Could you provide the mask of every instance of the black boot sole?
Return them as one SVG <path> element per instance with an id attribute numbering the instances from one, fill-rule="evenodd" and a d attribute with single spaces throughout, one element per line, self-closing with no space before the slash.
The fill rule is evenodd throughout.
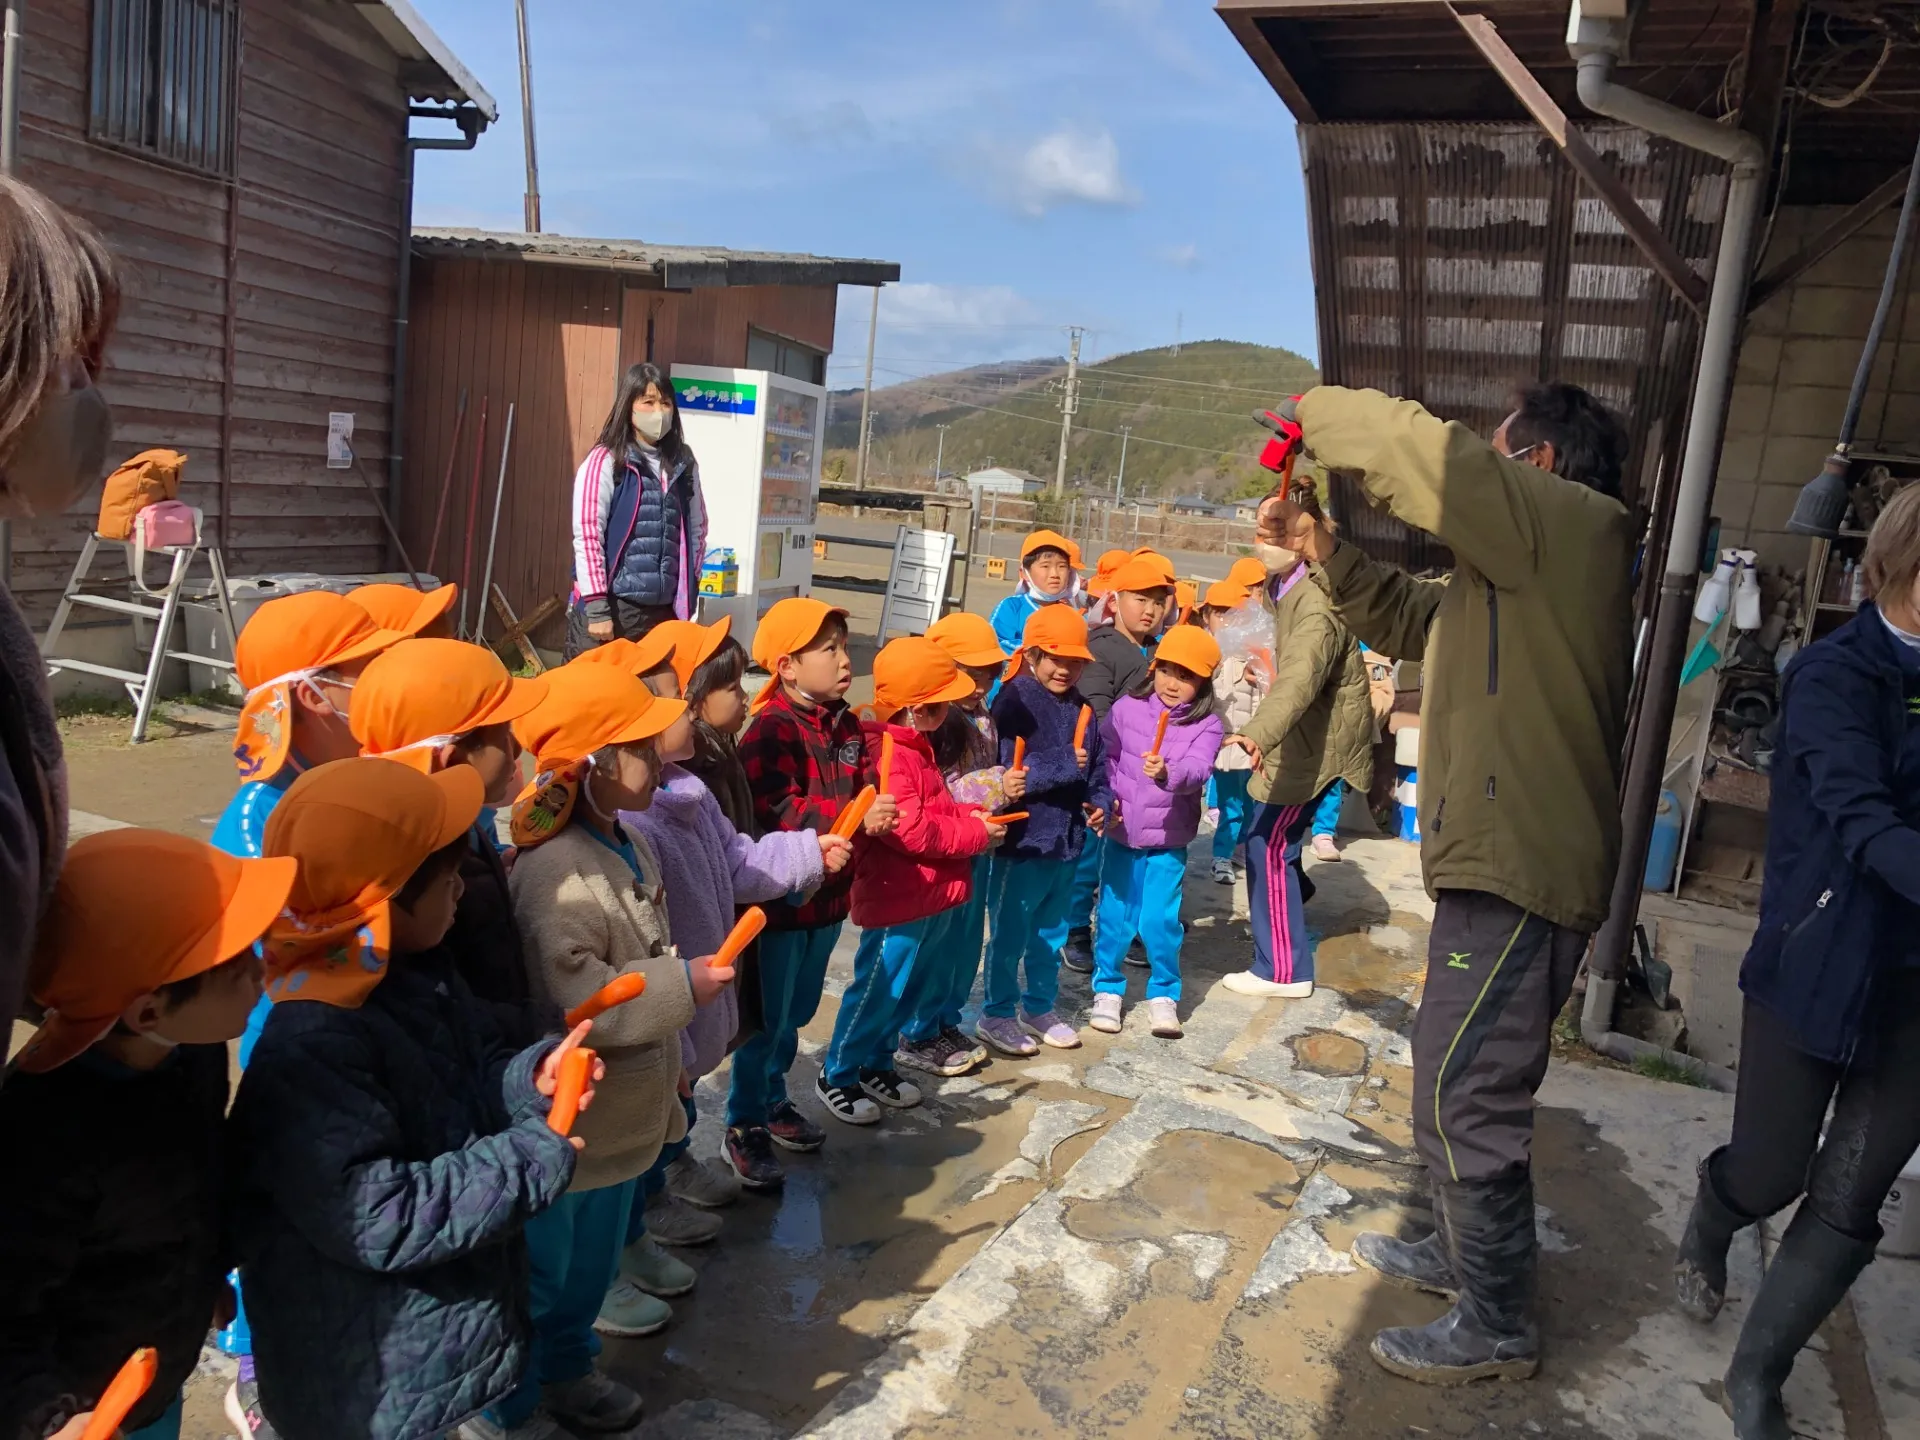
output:
<path id="1" fill-rule="evenodd" d="M 1457 1387 L 1488 1379 L 1512 1382 L 1531 1379 L 1538 1373 L 1540 1362 L 1537 1356 L 1521 1359 L 1488 1361 L 1464 1366 L 1442 1366 L 1409 1364 L 1383 1350 L 1376 1339 L 1369 1347 L 1369 1355 L 1381 1368 L 1395 1375 L 1418 1383 L 1440 1387 Z"/>

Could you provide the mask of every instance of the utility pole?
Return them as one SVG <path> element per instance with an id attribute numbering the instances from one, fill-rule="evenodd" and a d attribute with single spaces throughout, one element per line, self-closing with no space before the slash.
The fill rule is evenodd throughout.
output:
<path id="1" fill-rule="evenodd" d="M 933 478 L 936 491 L 942 477 L 942 471 L 944 440 L 945 433 L 950 427 L 946 424 L 936 424 L 937 438 L 936 460 Z"/>
<path id="2" fill-rule="evenodd" d="M 1115 490 L 1116 502 L 1120 499 L 1123 493 L 1124 485 L 1124 477 L 1128 440 L 1130 436 L 1130 426 L 1121 426 L 1122 447 L 1120 454 L 1119 467 L 1115 482 Z"/>
<path id="3" fill-rule="evenodd" d="M 1074 326 L 1070 328 L 1070 349 L 1067 374 L 1062 401 L 1062 428 L 1053 493 L 1056 498 L 1063 495 L 1068 461 L 1068 451 L 1073 417 L 1077 409 L 1078 380 L 1077 372 L 1084 327 Z"/>
<path id="4" fill-rule="evenodd" d="M 862 491 L 866 487 L 871 418 L 871 406 L 880 286 L 876 284 L 873 289 L 873 296 L 862 404 L 860 440 L 856 463 L 855 488 Z"/>
<path id="5" fill-rule="evenodd" d="M 1173 351 L 1174 358 L 1178 358 L 1181 352 L 1182 336 L 1184 315 L 1182 311 L 1177 313 L 1176 322 L 1176 336 Z"/>
<path id="6" fill-rule="evenodd" d="M 540 233 L 542 226 L 536 148 L 529 33 L 525 0 L 515 0 L 523 115 L 523 130 L 527 179 L 524 200 L 524 224 L 528 233 Z"/>

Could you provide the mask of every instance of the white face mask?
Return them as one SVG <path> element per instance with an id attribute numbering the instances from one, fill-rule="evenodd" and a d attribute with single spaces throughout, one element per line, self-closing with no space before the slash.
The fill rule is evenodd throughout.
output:
<path id="1" fill-rule="evenodd" d="M 1256 541 L 1252 547 L 1253 555 L 1266 569 L 1270 575 L 1288 575 L 1301 563 L 1301 557 L 1293 551 L 1265 542 Z"/>
<path id="2" fill-rule="evenodd" d="M 660 410 L 637 411 L 634 416 L 634 426 L 639 435 L 650 444 L 657 443 L 667 432 L 672 423 L 673 411 L 664 409 Z"/>

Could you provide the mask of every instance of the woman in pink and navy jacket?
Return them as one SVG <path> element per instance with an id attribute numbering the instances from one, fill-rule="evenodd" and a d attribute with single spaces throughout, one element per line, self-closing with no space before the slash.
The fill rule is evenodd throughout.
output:
<path id="1" fill-rule="evenodd" d="M 616 637 L 637 640 L 663 620 L 694 617 L 708 525 L 697 461 L 686 443 L 671 382 L 658 366 L 647 362 L 630 367 L 598 440 L 575 474 L 572 498 L 573 576 L 566 651 L 569 658 Z"/>

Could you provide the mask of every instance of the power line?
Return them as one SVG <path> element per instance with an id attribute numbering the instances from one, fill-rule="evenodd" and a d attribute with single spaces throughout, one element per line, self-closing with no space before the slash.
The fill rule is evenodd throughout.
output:
<path id="1" fill-rule="evenodd" d="M 936 392 L 927 392 L 931 397 L 965 408 L 1045 425 L 1051 428 L 1055 423 L 1052 419 L 975 403 L 955 397 L 941 395 Z M 1218 447 L 1207 447 L 1153 439 L 1132 432 L 1131 444 L 1146 444 L 1216 456 L 1223 453 Z M 1083 425 L 1078 427 L 1081 433 L 1120 438 L 1121 432 L 1116 430 L 1106 430 Z"/>

